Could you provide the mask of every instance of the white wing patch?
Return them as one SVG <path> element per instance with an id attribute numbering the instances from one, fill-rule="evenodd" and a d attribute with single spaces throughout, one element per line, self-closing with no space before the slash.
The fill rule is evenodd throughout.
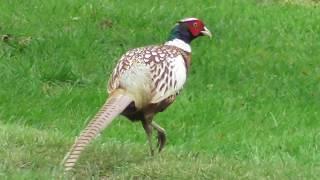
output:
<path id="1" fill-rule="evenodd" d="M 187 72 L 185 63 L 184 59 L 180 54 L 174 61 L 174 66 L 173 73 L 175 77 L 174 77 L 177 82 L 176 88 L 175 89 L 175 93 L 176 93 L 182 89 L 184 84 L 185 84 Z"/>

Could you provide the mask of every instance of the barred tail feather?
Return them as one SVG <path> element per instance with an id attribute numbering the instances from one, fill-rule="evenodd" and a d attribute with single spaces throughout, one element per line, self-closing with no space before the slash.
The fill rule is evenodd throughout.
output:
<path id="1" fill-rule="evenodd" d="M 100 110 L 90 122 L 87 126 L 82 132 L 73 145 L 70 150 L 66 155 L 63 161 L 64 167 L 66 171 L 72 170 L 80 156 L 81 153 L 90 142 L 105 128 L 111 123 L 113 119 L 123 111 L 132 101 L 130 97 L 122 93 L 113 93 L 107 100 Z"/>

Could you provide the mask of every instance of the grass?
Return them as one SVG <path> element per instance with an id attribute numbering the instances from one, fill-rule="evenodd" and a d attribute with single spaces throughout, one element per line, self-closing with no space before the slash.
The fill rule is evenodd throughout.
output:
<path id="1" fill-rule="evenodd" d="M 214 35 L 212 42 L 203 37 L 193 42 L 193 63 L 186 87 L 177 100 L 167 111 L 158 115 L 155 120 L 167 130 L 168 138 L 168 145 L 163 153 L 152 158 L 148 156 L 148 148 L 143 130 L 139 123 L 132 123 L 120 117 L 90 146 L 81 159 L 74 175 L 77 179 L 100 178 L 129 179 L 290 179 L 316 179 L 320 174 L 320 109 L 320 52 L 320 8 L 316 1 L 307 1 L 302 6 L 300 1 L 253 1 L 237 1 L 233 0 L 217 1 L 184 1 L 179 2 L 165 1 L 159 2 L 140 0 L 135 3 L 128 1 L 93 1 L 95 2 L 69 0 L 64 2 L 49 0 L 44 2 L 33 0 L 29 1 L 4 1 L 0 7 L 0 35 L 11 34 L 9 38 L 2 36 L 0 49 L 0 179 L 39 179 L 64 178 L 59 164 L 74 139 L 99 108 L 106 98 L 106 81 L 118 58 L 128 49 L 145 45 L 161 43 L 165 40 L 175 21 L 187 16 L 201 17 Z"/>

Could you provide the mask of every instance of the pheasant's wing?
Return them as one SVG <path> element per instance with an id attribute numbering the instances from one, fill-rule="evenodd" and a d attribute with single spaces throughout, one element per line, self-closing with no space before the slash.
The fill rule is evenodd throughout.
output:
<path id="1" fill-rule="evenodd" d="M 137 81 L 139 86 L 144 87 L 145 92 L 144 93 L 145 96 L 150 95 L 149 102 L 147 103 L 157 103 L 165 99 L 170 96 L 178 93 L 182 88 L 186 80 L 186 75 L 187 71 L 185 61 L 180 49 L 173 46 L 160 45 L 162 46 L 150 46 L 131 50 L 121 57 L 109 80 L 108 89 L 109 93 L 120 87 L 125 89 L 131 87 L 123 87 L 128 85 L 128 83 L 123 83 L 123 79 L 128 75 L 132 75 L 138 78 L 130 78 L 131 81 Z M 136 71 L 137 67 L 139 68 L 139 71 Z M 146 70 L 146 72 L 142 73 L 143 70 Z M 129 83 L 132 84 L 133 82 Z"/>
<path id="2" fill-rule="evenodd" d="M 175 95 L 182 89 L 184 84 L 186 80 L 187 72 L 185 63 L 182 54 L 171 57 L 166 57 L 166 58 L 161 64 L 161 66 L 154 66 L 151 70 L 151 72 L 153 76 L 153 96 L 151 102 L 152 103 L 157 103 L 162 101 L 170 96 Z"/>

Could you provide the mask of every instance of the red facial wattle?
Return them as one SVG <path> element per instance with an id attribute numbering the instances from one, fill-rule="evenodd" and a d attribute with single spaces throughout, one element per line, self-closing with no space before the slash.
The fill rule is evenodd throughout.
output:
<path id="1" fill-rule="evenodd" d="M 189 30 L 194 37 L 196 37 L 200 35 L 204 28 L 204 24 L 201 21 L 197 20 L 196 21 L 192 21 L 188 22 L 188 26 Z"/>

